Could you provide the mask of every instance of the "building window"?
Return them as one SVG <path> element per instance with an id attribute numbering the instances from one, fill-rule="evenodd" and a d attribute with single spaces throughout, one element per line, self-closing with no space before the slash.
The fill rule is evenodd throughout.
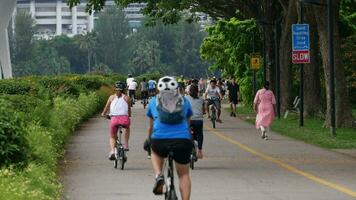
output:
<path id="1" fill-rule="evenodd" d="M 40 20 L 41 19 L 56 19 L 56 16 L 36 16 L 36 19 Z"/>
<path id="2" fill-rule="evenodd" d="M 36 7 L 35 10 L 37 12 L 56 12 L 56 7 Z"/>

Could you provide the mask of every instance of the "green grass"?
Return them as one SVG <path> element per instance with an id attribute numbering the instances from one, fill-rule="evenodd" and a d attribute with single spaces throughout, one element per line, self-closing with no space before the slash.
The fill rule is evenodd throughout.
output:
<path id="1" fill-rule="evenodd" d="M 305 119 L 304 127 L 299 127 L 299 119 L 298 115 L 294 114 L 290 114 L 287 119 L 281 118 L 274 121 L 271 127 L 272 131 L 277 133 L 283 135 L 296 139 L 325 148 L 334 149 L 356 149 L 356 130 L 351 128 L 338 128 L 336 137 L 331 136 L 329 128 L 324 128 L 324 121 L 320 119 Z M 255 119 L 247 118 L 246 115 L 254 115 L 253 108 L 239 107 L 237 112 L 239 117 L 244 120 L 252 124 L 254 124 Z M 352 110 L 355 117 L 356 110 Z"/>

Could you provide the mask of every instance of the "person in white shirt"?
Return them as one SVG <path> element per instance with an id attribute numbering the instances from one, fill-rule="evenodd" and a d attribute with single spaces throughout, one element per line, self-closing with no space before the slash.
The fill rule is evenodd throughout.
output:
<path id="1" fill-rule="evenodd" d="M 126 80 L 126 86 L 129 86 L 130 84 L 134 79 L 131 74 L 128 74 L 128 78 Z"/>
<path id="2" fill-rule="evenodd" d="M 132 102 L 131 106 L 135 103 L 135 99 L 136 89 L 138 85 L 136 81 L 134 79 L 133 82 L 132 80 L 128 86 L 129 96 L 131 98 Z"/>
<path id="3" fill-rule="evenodd" d="M 131 112 L 130 103 L 130 98 L 124 94 L 126 86 L 123 82 L 119 81 L 115 85 L 116 94 L 111 95 L 108 100 L 101 115 L 105 116 L 109 115 L 111 120 L 110 125 L 110 147 L 111 149 L 109 157 L 110 160 L 115 160 L 115 151 L 114 151 L 116 143 L 117 138 L 118 126 L 122 126 L 125 128 L 124 147 L 127 152 L 129 148 L 128 146 L 130 131 L 130 122 Z"/>
<path id="4" fill-rule="evenodd" d="M 221 92 L 219 88 L 216 84 L 218 84 L 217 83 L 216 79 L 214 79 L 210 81 L 209 85 L 206 90 L 205 95 L 206 104 L 205 105 L 206 112 L 208 113 L 208 117 L 210 118 L 210 115 L 209 106 L 213 104 L 216 108 L 218 112 L 217 113 L 217 122 L 222 123 L 222 122 L 220 118 L 221 112 L 221 105 L 220 101 L 222 98 Z"/>

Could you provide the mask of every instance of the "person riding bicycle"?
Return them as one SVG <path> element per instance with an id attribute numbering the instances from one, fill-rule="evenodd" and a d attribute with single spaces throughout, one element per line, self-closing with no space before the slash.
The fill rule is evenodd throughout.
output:
<path id="1" fill-rule="evenodd" d="M 128 76 L 126 80 L 126 86 L 128 87 L 130 84 L 134 79 L 132 75 L 130 74 L 128 74 Z"/>
<path id="2" fill-rule="evenodd" d="M 154 96 L 155 96 L 156 90 L 156 86 L 157 84 L 155 80 L 152 79 L 148 81 L 148 83 L 149 93 L 151 97 Z"/>
<path id="3" fill-rule="evenodd" d="M 185 86 L 185 80 L 183 75 L 182 75 L 178 78 L 177 83 L 178 81 L 178 91 L 183 95 L 184 94 Z"/>
<path id="4" fill-rule="evenodd" d="M 136 81 L 134 78 L 129 84 L 128 86 L 129 96 L 132 101 L 131 107 L 133 104 L 135 104 L 135 98 L 137 86 L 138 86 Z"/>
<path id="5" fill-rule="evenodd" d="M 206 90 L 205 94 L 206 104 L 205 108 L 209 118 L 211 117 L 210 115 L 209 106 L 213 104 L 216 107 L 217 111 L 217 117 L 216 121 L 221 123 L 222 122 L 220 118 L 221 112 L 221 104 L 220 100 L 223 98 L 221 94 L 220 89 L 216 86 L 217 82 L 216 79 L 212 79 L 209 84 L 209 85 Z"/>
<path id="6" fill-rule="evenodd" d="M 126 87 L 126 83 L 119 81 L 114 84 L 115 86 L 116 94 L 114 94 L 109 97 L 107 102 L 101 115 L 105 116 L 109 115 L 111 120 L 110 123 L 110 147 L 111 149 L 109 157 L 110 160 L 115 160 L 115 148 L 117 137 L 118 126 L 122 125 L 125 130 L 125 141 L 124 146 L 125 150 L 130 149 L 128 145 L 130 133 L 130 116 L 131 118 L 130 98 L 124 94 Z"/>
<path id="7" fill-rule="evenodd" d="M 155 181 L 153 191 L 154 194 L 158 195 L 163 194 L 163 188 L 165 183 L 162 171 L 164 160 L 171 151 L 173 153 L 173 157 L 180 182 L 180 188 L 182 200 L 190 200 L 191 184 L 189 170 L 190 157 L 192 150 L 192 137 L 190 131 L 190 118 L 193 114 L 191 106 L 188 100 L 177 91 L 178 83 L 174 77 L 166 76 L 159 79 L 158 86 L 159 93 L 150 100 L 147 113 L 149 120 L 148 137 L 151 142 L 151 158 L 155 176 Z"/>
<path id="8" fill-rule="evenodd" d="M 141 94 L 141 98 L 142 102 L 143 100 L 147 100 L 148 98 L 148 87 L 149 89 L 148 85 L 149 86 L 146 80 L 146 78 L 143 78 L 142 82 L 140 84 L 141 88 L 140 86 Z"/>
<path id="9" fill-rule="evenodd" d="M 191 118 L 191 123 L 190 123 L 193 130 L 193 138 L 198 142 L 198 146 L 197 157 L 201 159 L 203 156 L 202 148 L 203 144 L 203 116 L 205 113 L 204 104 L 204 100 L 200 97 L 199 96 L 199 90 L 197 85 L 193 84 L 192 84 L 189 89 L 189 96 L 186 97 L 189 101 L 192 107 L 193 112 L 193 116 Z"/>

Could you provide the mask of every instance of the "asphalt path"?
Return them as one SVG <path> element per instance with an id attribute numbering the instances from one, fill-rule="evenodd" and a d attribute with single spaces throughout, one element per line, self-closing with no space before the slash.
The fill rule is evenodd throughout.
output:
<path id="1" fill-rule="evenodd" d="M 270 133 L 270 140 L 266 141 L 261 139 L 257 130 L 251 125 L 236 118 L 232 118 L 223 112 L 222 116 L 223 124 L 217 124 L 217 129 L 212 129 L 209 121 L 205 119 L 204 138 L 204 158 L 196 163 L 195 169 L 191 171 L 192 183 L 192 200 L 332 200 L 343 200 L 356 199 L 356 159 L 336 152 L 317 147 L 276 134 Z M 109 131 L 108 127 L 109 121 L 97 116 L 82 124 L 75 133 L 67 146 L 65 157 L 62 163 L 60 175 L 64 190 L 62 199 L 79 200 L 150 200 L 163 199 L 163 196 L 154 196 L 152 192 L 154 178 L 151 163 L 143 149 L 143 142 L 146 137 L 148 120 L 142 105 L 138 102 L 133 109 L 130 144 L 130 150 L 128 154 L 128 161 L 125 166 L 125 170 L 114 169 L 112 162 L 108 160 L 109 147 L 108 143 Z"/>

